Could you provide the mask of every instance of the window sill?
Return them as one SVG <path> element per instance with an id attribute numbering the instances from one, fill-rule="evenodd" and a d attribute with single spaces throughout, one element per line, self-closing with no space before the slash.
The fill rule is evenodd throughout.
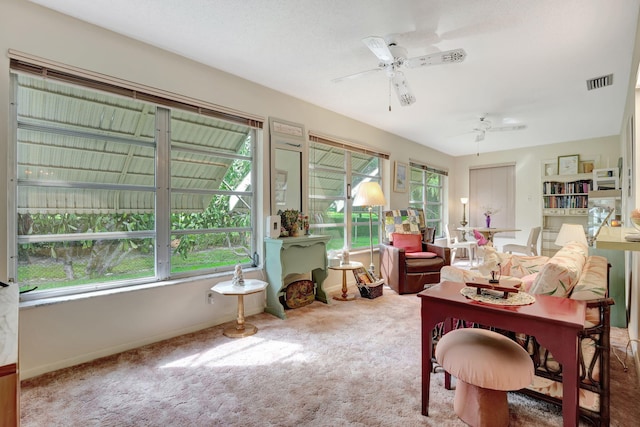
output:
<path id="1" fill-rule="evenodd" d="M 48 297 L 44 296 L 40 298 L 34 297 L 31 299 L 19 302 L 19 309 L 29 309 L 68 302 L 101 297 L 130 292 L 135 292 L 149 289 L 182 284 L 206 280 L 215 280 L 219 281 L 233 278 L 233 272 L 222 272 L 213 274 L 161 281 L 156 282 L 106 289 L 92 291 L 69 295 Z M 262 272 L 262 268 L 255 267 L 243 269 L 243 273 Z"/>

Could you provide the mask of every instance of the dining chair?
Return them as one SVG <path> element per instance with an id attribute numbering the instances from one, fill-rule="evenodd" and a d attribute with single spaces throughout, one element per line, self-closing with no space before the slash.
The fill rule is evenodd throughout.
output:
<path id="1" fill-rule="evenodd" d="M 526 245 L 510 244 L 504 245 L 502 251 L 506 253 L 511 253 L 515 252 L 524 254 L 530 256 L 537 256 L 538 254 L 537 245 L 538 247 L 538 239 L 541 231 L 541 227 L 540 226 L 536 227 L 533 227 L 530 232 L 527 243 Z"/>
<path id="2" fill-rule="evenodd" d="M 457 249 L 461 248 L 467 250 L 469 255 L 471 266 L 473 266 L 476 259 L 476 252 L 478 248 L 478 245 L 476 241 L 459 241 L 457 235 L 452 238 L 449 226 L 447 223 L 444 228 L 445 232 L 447 247 L 451 248 L 451 259 L 450 264 L 453 265 L 457 253 Z"/>

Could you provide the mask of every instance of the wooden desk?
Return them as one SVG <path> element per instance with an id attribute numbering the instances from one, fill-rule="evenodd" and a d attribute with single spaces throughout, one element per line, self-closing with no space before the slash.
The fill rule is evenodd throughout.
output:
<path id="1" fill-rule="evenodd" d="M 521 231 L 520 229 L 508 228 L 499 228 L 489 227 L 491 228 L 483 227 L 460 227 L 456 229 L 465 233 L 469 232 L 473 232 L 474 229 L 484 235 L 489 241 L 493 242 L 493 238 L 495 234 L 505 232 L 516 232 Z"/>
<path id="2" fill-rule="evenodd" d="M 536 303 L 524 306 L 503 306 L 484 304 L 470 300 L 460 294 L 460 290 L 465 284 L 445 281 L 419 293 L 421 299 L 422 345 L 422 414 L 428 416 L 430 379 L 432 370 L 432 331 L 439 322 L 445 321 L 445 331 L 452 330 L 452 317 L 515 332 L 520 332 L 535 336 L 539 343 L 548 349 L 563 367 L 563 402 L 562 406 L 564 426 L 578 426 L 578 420 L 578 332 L 584 328 L 586 302 L 566 298 L 536 295 Z"/>

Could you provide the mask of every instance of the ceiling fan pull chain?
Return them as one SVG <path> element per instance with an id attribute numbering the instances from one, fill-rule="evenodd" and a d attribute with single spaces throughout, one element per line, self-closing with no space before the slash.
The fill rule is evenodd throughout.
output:
<path id="1" fill-rule="evenodd" d="M 392 85 L 390 78 L 388 82 L 389 84 L 388 104 L 389 103 L 388 111 L 391 112 L 391 83 Z"/>

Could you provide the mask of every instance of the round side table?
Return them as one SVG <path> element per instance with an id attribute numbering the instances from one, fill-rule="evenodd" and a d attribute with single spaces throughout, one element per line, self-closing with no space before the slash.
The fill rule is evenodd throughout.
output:
<path id="1" fill-rule="evenodd" d="M 268 285 L 268 283 L 257 279 L 244 279 L 244 285 L 233 285 L 231 281 L 226 281 L 220 282 L 212 287 L 211 290 L 222 295 L 237 295 L 238 299 L 237 318 L 235 326 L 226 327 L 222 334 L 228 337 L 234 338 L 250 336 L 256 333 L 258 328 L 250 323 L 246 323 L 244 317 L 244 296 L 263 291 Z"/>
<path id="2" fill-rule="evenodd" d="M 363 267 L 363 264 L 359 262 L 351 262 L 347 264 L 342 264 L 338 266 L 330 266 L 327 268 L 334 270 L 342 270 L 342 291 L 341 295 L 334 295 L 332 299 L 343 301 L 350 301 L 355 299 L 357 297 L 354 295 L 349 295 L 347 285 L 347 277 L 346 275 L 347 271 L 352 271 L 361 267 Z"/>

